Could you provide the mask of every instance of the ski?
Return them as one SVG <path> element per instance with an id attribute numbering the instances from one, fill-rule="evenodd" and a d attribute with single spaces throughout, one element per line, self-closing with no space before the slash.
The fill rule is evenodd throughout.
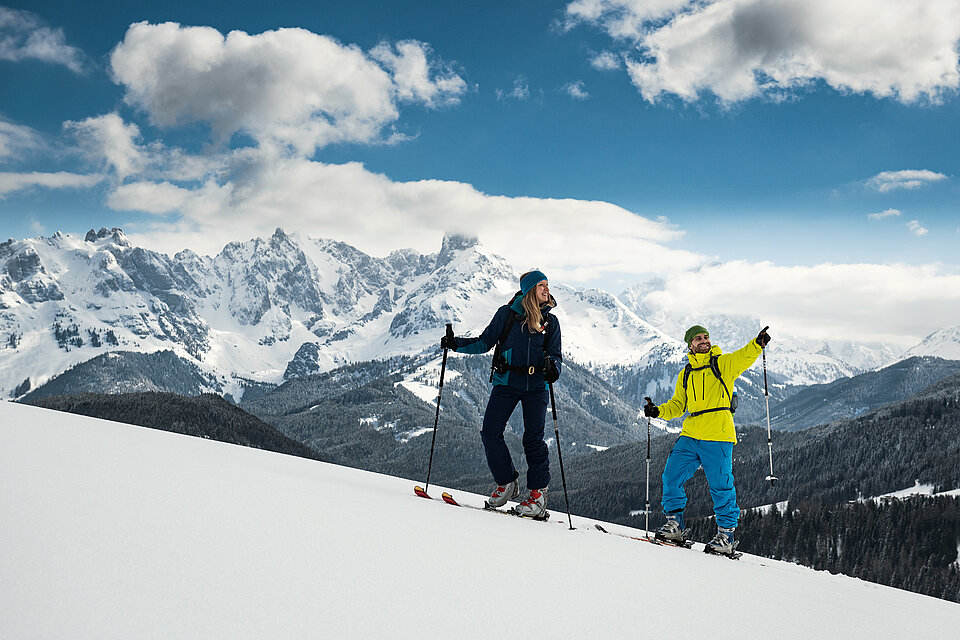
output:
<path id="1" fill-rule="evenodd" d="M 433 499 L 426 492 L 423 488 L 418 485 L 413 488 L 415 494 L 420 497 L 428 499 Z"/>
<path id="2" fill-rule="evenodd" d="M 688 549 L 692 547 L 694 541 L 685 539 L 683 543 L 676 543 L 666 540 L 661 540 L 654 537 L 636 537 L 609 531 L 600 525 L 595 523 L 595 528 L 601 532 L 633 540 L 648 542 L 660 546 L 668 546 Z"/>
<path id="3" fill-rule="evenodd" d="M 472 505 L 462 504 L 456 501 L 454 497 L 449 492 L 444 492 L 441 496 L 444 502 L 451 505 L 460 507 L 473 509 L 481 511 L 499 513 L 505 515 L 509 515 L 537 521 L 547 521 L 550 516 L 550 512 L 545 512 L 544 516 L 539 518 L 532 518 L 520 515 L 514 507 L 504 510 L 490 506 L 485 500 L 484 507 L 477 507 Z"/>

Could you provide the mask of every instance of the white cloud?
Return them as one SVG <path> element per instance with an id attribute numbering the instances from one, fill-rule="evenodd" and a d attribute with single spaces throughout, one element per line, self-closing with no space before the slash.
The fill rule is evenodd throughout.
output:
<path id="1" fill-rule="evenodd" d="M 39 16 L 28 11 L 11 9 L 0 6 L 0 59 L 17 62 L 32 59 L 65 66 L 77 73 L 82 72 L 84 56 L 80 50 L 65 43 L 65 35 L 61 29 L 52 29 L 44 25 Z"/>
<path id="2" fill-rule="evenodd" d="M 521 101 L 527 101 L 531 96 L 531 91 L 527 80 L 525 76 L 521 75 L 514 80 L 512 91 L 508 91 L 501 89 L 496 89 L 496 95 L 498 100 L 503 101 L 510 99 Z"/>
<path id="3" fill-rule="evenodd" d="M 33 187 L 42 187 L 55 189 L 70 188 L 89 188 L 102 180 L 102 176 L 96 175 L 86 175 L 64 172 L 47 173 L 39 172 L 22 173 L 8 172 L 0 172 L 0 198 L 10 193 Z"/>
<path id="4" fill-rule="evenodd" d="M 392 71 L 398 98 L 404 101 L 421 102 L 431 107 L 458 103 L 462 94 L 466 91 L 466 82 L 450 68 L 444 68 L 439 76 L 433 69 L 428 56 L 431 52 L 429 47 L 423 43 L 415 41 L 404 41 L 397 44 L 395 48 L 388 43 L 382 43 L 371 51 L 371 56 Z"/>
<path id="5" fill-rule="evenodd" d="M 890 341 L 909 348 L 926 335 L 918 331 L 917 317 L 924 317 L 923 326 L 932 329 L 955 324 L 960 314 L 960 272 L 943 266 L 890 264 L 823 264 L 812 266 L 780 266 L 767 262 L 732 261 L 673 276 L 667 279 L 663 290 L 649 294 L 648 303 L 660 304 L 677 311 L 743 314 L 745 308 L 771 326 L 771 335 L 778 331 L 787 334 L 824 339 L 855 339 L 859 341 Z"/>
<path id="6" fill-rule="evenodd" d="M 399 118 L 399 101 L 421 102 L 429 106 L 452 103 L 466 89 L 462 80 L 446 68 L 432 75 L 426 45 L 411 41 L 400 42 L 395 52 L 388 44 L 380 44 L 369 56 L 358 47 L 300 29 L 282 29 L 252 35 L 236 30 L 224 36 L 211 27 L 183 27 L 176 23 L 151 24 L 144 22 L 132 25 L 110 56 L 113 78 L 126 89 L 125 101 L 144 110 L 152 123 L 163 128 L 195 122 L 208 123 L 217 142 L 225 142 L 236 132 L 248 134 L 262 146 L 278 146 L 309 156 L 316 148 L 335 142 L 379 142 L 384 129 Z"/>
<path id="7" fill-rule="evenodd" d="M 960 40 L 960 3 L 952 0 L 664 0 L 655 3 L 636 0 L 580 0 L 567 5 L 568 20 L 596 24 L 615 38 L 637 41 L 639 57 L 626 62 L 632 80 L 646 100 L 654 102 L 669 93 L 693 102 L 709 91 L 725 102 L 734 102 L 762 95 L 777 95 L 821 81 L 835 89 L 892 98 L 908 103 L 923 99 L 935 100 L 960 86 L 957 45 Z"/>
<path id="8" fill-rule="evenodd" d="M 668 246 L 683 234 L 664 221 L 653 221 L 606 202 L 491 196 L 478 191 L 468 184 L 435 180 L 394 182 L 355 163 L 334 166 L 298 157 L 247 157 L 248 165 L 235 167 L 228 180 L 209 180 L 194 190 L 163 183 L 132 183 L 115 189 L 107 202 L 116 209 L 148 211 L 152 213 L 180 213 L 140 231 L 128 228 L 130 238 L 139 237 L 142 244 L 170 252 L 188 248 L 211 255 L 241 235 L 268 235 L 278 226 L 290 231 L 342 240 L 377 256 L 399 248 L 408 246 L 426 252 L 435 251 L 445 231 L 478 235 L 486 245 L 520 268 L 527 266 L 533 245 L 545 248 L 536 262 L 571 280 L 586 280 L 608 272 L 657 273 L 693 268 L 705 260 L 692 252 Z M 518 237 L 529 237 L 529 242 L 518 241 Z"/>
<path id="9" fill-rule="evenodd" d="M 591 95 L 585 90 L 585 86 L 583 81 L 578 80 L 573 82 L 568 83 L 563 87 L 563 91 L 570 97 L 577 100 L 587 100 Z"/>
<path id="10" fill-rule="evenodd" d="M 881 212 L 876 213 L 868 214 L 868 219 L 875 220 L 880 220 L 891 217 L 896 217 L 900 216 L 902 212 L 896 209 L 891 208 L 885 210 Z"/>
<path id="11" fill-rule="evenodd" d="M 907 223 L 908 228 L 915 236 L 922 236 L 928 234 L 928 229 L 922 226 L 922 224 L 917 220 L 912 220 Z"/>
<path id="12" fill-rule="evenodd" d="M 612 36 L 616 38 L 637 39 L 648 28 L 644 25 L 650 21 L 661 21 L 690 5 L 690 0 L 576 0 L 567 5 L 565 12 L 565 25 L 568 30 L 580 22 L 596 23 Z"/>
<path id="13" fill-rule="evenodd" d="M 22 152 L 38 149 L 44 146 L 42 139 L 39 133 L 29 127 L 15 124 L 0 118 L 0 161 L 14 158 Z"/>
<path id="14" fill-rule="evenodd" d="M 603 51 L 590 58 L 590 64 L 596 69 L 602 71 L 611 71 L 621 68 L 621 62 L 618 56 L 608 51 Z"/>
<path id="15" fill-rule="evenodd" d="M 138 125 L 125 123 L 115 112 L 101 116 L 88 118 L 80 122 L 66 121 L 63 128 L 73 133 L 87 156 L 96 162 L 103 162 L 114 170 L 121 180 L 130 175 L 141 172 L 147 163 L 145 151 L 136 143 L 141 137 Z"/>
<path id="16" fill-rule="evenodd" d="M 158 183 L 146 182 L 134 182 L 119 186 L 108 196 L 107 205 L 116 210 L 135 210 L 155 214 L 164 214 L 178 211 L 182 208 L 196 195 L 188 190 L 167 182 Z"/>
<path id="17" fill-rule="evenodd" d="M 928 170 L 901 170 L 899 171 L 884 171 L 866 181 L 866 187 L 881 192 L 886 192 L 898 189 L 914 189 L 947 179 L 946 175 Z"/>

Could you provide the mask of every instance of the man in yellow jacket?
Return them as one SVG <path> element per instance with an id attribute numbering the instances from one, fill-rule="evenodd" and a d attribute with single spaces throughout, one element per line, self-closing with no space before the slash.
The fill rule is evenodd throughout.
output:
<path id="1" fill-rule="evenodd" d="M 667 402 L 656 407 L 649 397 L 643 411 L 646 416 L 668 420 L 689 413 L 683 423 L 681 434 L 669 456 L 662 477 L 663 494 L 662 505 L 667 521 L 656 533 L 656 538 L 677 544 L 686 543 L 683 515 L 687 500 L 684 486 L 702 465 L 708 482 L 718 527 L 717 535 L 707 544 L 705 551 L 730 555 L 734 553 L 734 533 L 739 517 L 732 467 L 732 450 L 737 441 L 733 418 L 734 383 L 739 376 L 754 363 L 770 339 L 765 327 L 757 337 L 735 352 L 723 354 L 720 348 L 711 344 L 709 333 L 703 326 L 695 325 L 686 331 L 684 338 L 689 348 L 689 363 L 678 375 L 674 396 Z"/>

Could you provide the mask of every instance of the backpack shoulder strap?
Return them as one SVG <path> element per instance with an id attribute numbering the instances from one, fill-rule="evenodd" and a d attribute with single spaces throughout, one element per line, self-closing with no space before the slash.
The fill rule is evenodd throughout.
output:
<path id="1" fill-rule="evenodd" d="M 718 360 L 718 356 L 715 355 L 710 357 L 710 367 L 712 371 L 717 378 L 720 382 L 724 389 L 727 394 L 728 399 L 730 397 L 730 393 L 728 388 L 723 379 L 719 367 Z"/>

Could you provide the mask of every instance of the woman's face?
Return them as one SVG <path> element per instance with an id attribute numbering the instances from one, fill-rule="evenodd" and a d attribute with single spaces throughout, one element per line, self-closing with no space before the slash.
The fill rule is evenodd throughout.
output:
<path id="1" fill-rule="evenodd" d="M 536 298 L 539 304 L 543 304 L 549 302 L 550 296 L 548 281 L 545 280 L 540 282 L 535 286 Z"/>

